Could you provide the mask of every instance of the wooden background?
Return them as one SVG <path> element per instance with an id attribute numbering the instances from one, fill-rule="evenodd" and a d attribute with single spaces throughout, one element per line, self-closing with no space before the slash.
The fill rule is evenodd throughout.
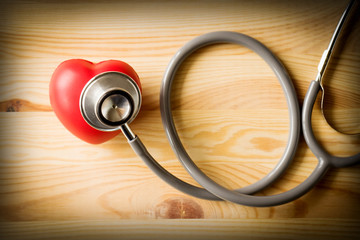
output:
<path id="1" fill-rule="evenodd" d="M 52 73 L 58 64 L 67 59 L 82 58 L 95 62 L 111 59 L 123 60 L 133 66 L 142 80 L 144 104 L 138 117 L 131 125 L 134 132 L 141 137 L 151 153 L 164 167 L 182 179 L 196 184 L 177 160 L 166 139 L 161 123 L 158 100 L 162 75 L 171 57 L 183 44 L 197 36 L 211 31 L 226 30 L 245 33 L 261 41 L 281 59 L 292 77 L 301 104 L 309 84 L 316 76 L 318 63 L 329 42 L 338 20 L 346 6 L 347 1 L 112 1 L 50 1 L 35 0 L 31 1 L 1 1 L 0 9 L 0 214 L 2 239 L 62 239 L 66 238 L 102 239 L 119 238 L 130 239 L 155 238 L 188 239 L 263 238 L 299 238 L 313 237 L 317 239 L 350 238 L 360 237 L 360 166 L 330 170 L 321 182 L 309 193 L 297 200 L 281 206 L 265 208 L 248 207 L 226 202 L 213 202 L 190 197 L 170 187 L 153 174 L 132 151 L 122 135 L 102 145 L 91 145 L 81 141 L 69 133 L 56 118 L 49 103 L 48 88 Z M 172 99 L 176 126 L 187 150 L 201 169 L 215 180 L 229 188 L 237 188 L 258 181 L 273 168 L 282 154 L 288 137 L 288 111 L 282 90 L 270 68 L 255 54 L 246 48 L 228 44 L 221 44 L 200 49 L 184 63 L 177 75 Z M 326 113 L 328 121 L 340 131 L 359 132 L 360 114 L 360 86 L 359 82 L 360 42 L 359 9 L 356 10 L 347 35 L 336 52 L 325 79 L 326 95 Z M 344 135 L 332 129 L 325 121 L 317 104 L 314 110 L 313 125 L 317 138 L 330 153 L 345 156 L 358 153 L 360 144 L 360 135 Z M 266 195 L 283 192 L 296 186 L 309 176 L 316 165 L 317 161 L 301 137 L 295 161 L 285 175 L 271 187 L 260 193 Z"/>

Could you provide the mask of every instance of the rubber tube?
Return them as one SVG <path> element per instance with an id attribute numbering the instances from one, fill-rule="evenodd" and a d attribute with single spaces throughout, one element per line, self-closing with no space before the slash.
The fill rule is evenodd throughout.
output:
<path id="1" fill-rule="evenodd" d="M 360 162 L 360 153 L 347 157 L 339 157 L 330 155 L 318 142 L 315 137 L 313 132 L 311 123 L 312 111 L 317 95 L 321 88 L 319 81 L 312 81 L 310 85 L 304 100 L 302 116 L 302 122 L 303 134 L 306 142 L 309 147 L 315 156 L 320 160 L 328 161 L 331 166 L 336 167 L 348 167 L 356 164 Z"/>
<path id="2" fill-rule="evenodd" d="M 248 194 L 253 194 L 267 187 L 280 177 L 285 171 L 291 163 L 297 148 L 300 131 L 300 113 L 299 106 L 295 90 L 291 80 L 286 70 L 281 63 L 272 52 L 261 43 L 255 39 L 243 34 L 235 32 L 220 31 L 205 34 L 194 39 L 183 46 L 175 55 L 171 60 L 165 72 L 160 93 L 160 108 L 163 125 L 168 139 L 173 150 L 176 154 L 178 158 L 187 170 L 192 174 L 191 167 L 193 167 L 193 162 L 183 146 L 176 130 L 171 111 L 171 88 L 177 70 L 184 60 L 195 51 L 202 47 L 218 43 L 230 43 L 242 45 L 252 50 L 261 56 L 271 68 L 277 77 L 285 94 L 289 111 L 290 127 L 288 141 L 283 155 L 274 169 L 263 178 L 252 184 L 236 191 Z M 197 177 L 192 175 L 195 179 Z"/>

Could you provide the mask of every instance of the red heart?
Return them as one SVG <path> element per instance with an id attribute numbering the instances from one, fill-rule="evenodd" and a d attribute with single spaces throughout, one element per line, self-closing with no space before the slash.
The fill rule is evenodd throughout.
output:
<path id="1" fill-rule="evenodd" d="M 116 136 L 121 131 L 107 132 L 99 131 L 87 124 L 81 114 L 79 104 L 80 95 L 87 82 L 95 76 L 103 72 L 114 71 L 123 73 L 131 77 L 138 85 L 141 90 L 140 79 L 132 67 L 125 62 L 113 60 L 104 61 L 96 64 L 82 59 L 72 59 L 63 62 L 59 65 L 53 74 L 50 84 L 50 103 L 55 113 L 64 126 L 73 134 L 83 140 L 89 143 L 96 144 L 102 143 Z"/>

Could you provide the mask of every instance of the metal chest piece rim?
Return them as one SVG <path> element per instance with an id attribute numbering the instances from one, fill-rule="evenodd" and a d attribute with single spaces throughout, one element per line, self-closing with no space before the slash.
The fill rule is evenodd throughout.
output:
<path id="1" fill-rule="evenodd" d="M 79 103 L 80 111 L 85 121 L 92 127 L 101 131 L 115 131 L 120 130 L 122 125 L 131 123 L 137 115 L 140 109 L 142 100 L 141 97 L 141 92 L 139 87 L 133 79 L 124 73 L 111 71 L 102 73 L 95 76 L 85 85 L 81 93 Z"/>

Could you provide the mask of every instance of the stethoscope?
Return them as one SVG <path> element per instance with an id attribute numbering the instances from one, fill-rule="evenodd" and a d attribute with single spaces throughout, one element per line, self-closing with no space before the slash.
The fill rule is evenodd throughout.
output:
<path id="1" fill-rule="evenodd" d="M 336 157 L 331 155 L 317 142 L 312 129 L 311 121 L 312 111 L 318 94 L 322 87 L 322 79 L 336 41 L 353 4 L 354 0 L 348 6 L 340 19 L 327 50 L 325 50 L 318 67 L 318 73 L 315 81 L 312 81 L 305 97 L 301 116 L 295 90 L 291 80 L 285 68 L 272 52 L 261 43 L 255 39 L 240 33 L 223 31 L 210 33 L 197 37 L 186 44 L 174 55 L 166 69 L 162 82 L 160 94 L 160 109 L 162 122 L 168 139 L 173 150 L 182 164 L 189 173 L 203 188 L 195 186 L 185 182 L 173 175 L 161 166 L 150 154 L 138 136 L 133 133 L 129 126 L 139 112 L 142 100 L 140 88 L 132 78 L 126 74 L 114 71 L 105 72 L 97 75 L 90 80 L 81 91 L 79 102 L 79 109 L 84 120 L 92 127 L 98 130 L 107 132 L 121 130 L 130 145 L 135 152 L 156 175 L 175 188 L 194 197 L 211 200 L 225 200 L 239 204 L 257 207 L 273 206 L 287 203 L 304 195 L 322 178 L 330 167 L 347 167 L 360 162 L 360 153 L 349 157 Z M 261 56 L 271 68 L 277 77 L 285 94 L 290 118 L 290 127 L 288 141 L 283 154 L 277 165 L 261 180 L 241 189 L 230 190 L 218 184 L 200 170 L 187 153 L 177 133 L 172 114 L 171 105 L 171 89 L 177 71 L 186 58 L 198 49 L 217 43 L 231 43 L 245 46 Z M 303 132 L 306 143 L 318 160 L 318 164 L 310 176 L 303 182 L 291 190 L 273 196 L 254 196 L 254 194 L 267 187 L 280 177 L 289 166 L 296 152 L 301 128 Z"/>

